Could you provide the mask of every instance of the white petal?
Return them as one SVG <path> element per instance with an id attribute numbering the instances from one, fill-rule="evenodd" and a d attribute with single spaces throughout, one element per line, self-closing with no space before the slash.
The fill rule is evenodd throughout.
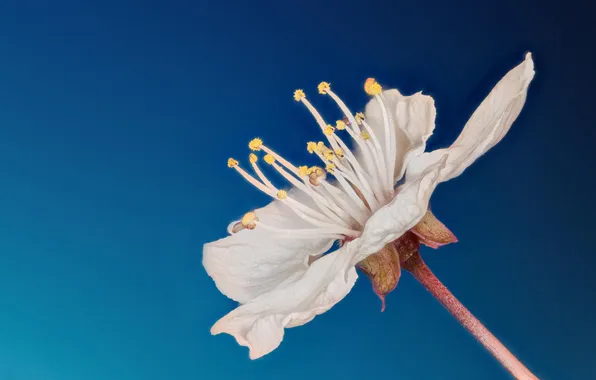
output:
<path id="1" fill-rule="evenodd" d="M 290 235 L 279 236 L 258 227 L 253 230 L 244 230 L 230 236 L 205 245 L 203 251 L 203 264 L 208 274 L 212 277 L 220 291 L 227 296 L 241 303 L 246 302 L 273 289 L 290 278 L 302 275 L 308 268 L 308 260 L 310 255 L 315 256 L 325 252 L 332 246 L 334 240 L 327 238 L 297 239 Z M 312 228 L 309 224 L 299 217 L 288 207 L 279 201 L 275 201 L 264 207 L 255 211 L 262 222 L 276 227 L 289 229 Z M 305 204 L 309 204 L 309 200 L 303 198 L 300 192 L 293 190 L 289 193 L 294 198 Z"/>
<path id="2" fill-rule="evenodd" d="M 351 264 L 354 254 L 354 250 L 357 246 L 354 241 L 346 244 L 337 251 L 324 256 L 315 262 L 300 277 L 256 298 L 245 304 L 240 306 L 219 320 L 211 329 L 211 334 L 227 333 L 235 337 L 239 345 L 250 347 L 250 359 L 255 359 L 267 354 L 279 346 L 284 336 L 284 329 L 302 325 L 312 320 L 316 315 L 324 313 L 347 295 L 353 286 L 357 278 L 355 267 Z"/>
<path id="3" fill-rule="evenodd" d="M 394 180 L 399 180 L 403 174 L 408 157 L 420 154 L 424 151 L 426 142 L 434 130 L 436 113 L 433 98 L 419 92 L 411 96 L 402 96 L 397 89 L 392 89 L 383 92 L 384 103 L 390 118 L 391 126 L 394 131 L 396 143 Z M 375 99 L 371 99 L 365 109 L 366 122 L 370 125 L 380 142 L 381 147 L 385 147 L 385 137 L 383 115 L 379 102 Z"/>
<path id="4" fill-rule="evenodd" d="M 411 160 L 408 164 L 408 176 L 411 174 L 415 175 L 424 170 L 426 166 L 433 163 L 446 152 L 450 154 L 445 169 L 441 174 L 441 181 L 445 181 L 458 176 L 479 157 L 499 142 L 508 131 L 521 111 L 526 99 L 528 87 L 534 76 L 534 65 L 529 52 L 524 61 L 505 75 L 480 105 L 471 117 L 458 138 L 449 148 L 436 152 L 426 153 Z"/>
<path id="5" fill-rule="evenodd" d="M 416 225 L 424 216 L 428 208 L 429 200 L 440 179 L 440 174 L 443 169 L 448 158 L 444 156 L 428 168 L 418 177 L 410 177 L 408 181 L 398 188 L 398 193 L 390 203 L 377 211 L 367 222 L 362 235 L 357 241 L 359 245 L 353 262 L 354 264 L 379 251 L 388 243 L 398 238 Z"/>

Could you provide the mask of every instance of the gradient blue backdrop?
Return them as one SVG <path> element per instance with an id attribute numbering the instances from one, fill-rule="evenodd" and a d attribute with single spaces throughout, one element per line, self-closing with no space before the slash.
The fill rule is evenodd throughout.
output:
<path id="1" fill-rule="evenodd" d="M 316 137 L 318 129 L 304 109 L 291 100 L 292 91 L 299 87 L 314 95 L 318 81 L 327 80 L 354 110 L 365 105 L 362 83 L 370 75 L 407 93 L 423 90 L 434 97 L 439 111 L 432 148 L 451 142 L 491 86 L 531 50 L 538 70 L 525 109 L 507 137 L 462 176 L 439 187 L 432 200 L 433 209 L 459 237 L 460 243 L 437 251 L 425 250 L 422 254 L 439 277 L 507 346 L 544 379 L 587 379 L 596 377 L 596 336 L 594 220 L 594 167 L 596 163 L 594 113 L 594 12 L 581 0 L 560 2 L 523 0 L 479 1 L 333 1 L 264 2 L 168 1 L 4 1 L 0 5 L 0 380 L 373 379 L 505 379 L 509 375 L 413 279 L 404 275 L 384 314 L 364 277 L 344 301 L 306 326 L 288 331 L 280 348 L 261 360 L 250 362 L 246 351 L 227 336 L 210 337 L 209 326 L 236 305 L 219 293 L 201 266 L 202 244 L 224 236 L 228 221 L 268 200 L 244 183 L 224 162 L 231 155 L 245 160 L 248 140 L 258 135 L 296 161 L 306 160 L 305 142 Z M 331 102 L 315 97 L 317 105 Z"/>

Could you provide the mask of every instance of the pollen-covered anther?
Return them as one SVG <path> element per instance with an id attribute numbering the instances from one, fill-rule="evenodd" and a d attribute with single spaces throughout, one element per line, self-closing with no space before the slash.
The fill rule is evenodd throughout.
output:
<path id="1" fill-rule="evenodd" d="M 309 174 L 309 181 L 313 186 L 317 186 L 319 185 L 321 180 L 325 180 L 326 178 L 326 174 L 325 170 L 320 167 L 316 166 L 312 166 L 314 167 L 309 168 L 310 173 Z"/>
<path id="2" fill-rule="evenodd" d="M 284 190 L 279 190 L 276 195 L 278 199 L 283 200 L 287 198 L 288 196 L 287 192 Z"/>
<path id="3" fill-rule="evenodd" d="M 344 153 L 343 149 L 337 149 L 334 151 L 335 155 L 336 156 L 341 159 L 344 157 Z"/>
<path id="4" fill-rule="evenodd" d="M 231 230 L 232 233 L 237 233 L 244 229 L 252 230 L 256 227 L 256 223 L 259 220 L 255 213 L 256 212 L 248 212 L 243 216 L 239 222 L 235 223 Z"/>
<path id="5" fill-rule="evenodd" d="M 238 161 L 232 158 L 229 158 L 227 162 L 227 164 L 229 168 L 233 168 L 237 166 L 238 166 Z"/>
<path id="6" fill-rule="evenodd" d="M 255 212 L 247 212 L 242 218 L 240 222 L 244 228 L 251 230 L 255 228 L 256 227 L 256 223 L 259 220 Z"/>
<path id="7" fill-rule="evenodd" d="M 330 84 L 327 82 L 321 82 L 318 86 L 318 90 L 320 94 L 327 94 L 330 89 Z"/>
<path id="8" fill-rule="evenodd" d="M 335 128 L 338 130 L 345 130 L 346 128 L 346 124 L 345 122 L 341 120 L 338 120 L 337 119 Z"/>
<path id="9" fill-rule="evenodd" d="M 373 78 L 369 78 L 365 81 L 364 88 L 365 92 L 369 95 L 373 96 L 378 95 L 382 92 L 382 88 L 380 84 Z"/>
<path id="10" fill-rule="evenodd" d="M 258 159 L 258 158 L 255 154 L 251 153 L 249 156 L 249 162 L 252 164 L 256 163 Z"/>
<path id="11" fill-rule="evenodd" d="M 365 121 L 365 116 L 362 112 L 358 112 L 357 114 L 356 112 L 355 118 L 356 122 L 360 125 L 361 124 L 364 119 Z"/>
<path id="12" fill-rule="evenodd" d="M 325 142 L 319 141 L 317 144 L 316 152 L 322 152 L 327 149 L 328 149 L 324 143 Z"/>
<path id="13" fill-rule="evenodd" d="M 332 163 L 328 163 L 326 166 L 326 171 L 330 173 L 333 173 L 335 169 L 335 165 Z"/>
<path id="14" fill-rule="evenodd" d="M 330 136 L 335 132 L 335 128 L 333 126 L 329 125 L 327 125 L 323 130 L 324 134 L 328 136 Z"/>
<path id="15" fill-rule="evenodd" d="M 303 90 L 302 89 L 298 89 L 294 91 L 293 97 L 295 101 L 299 101 L 304 98 L 305 98 L 305 94 Z"/>
<path id="16" fill-rule="evenodd" d="M 363 140 L 367 140 L 371 138 L 370 134 L 368 132 L 364 131 L 363 130 L 360 134 L 360 136 Z"/>
<path id="17" fill-rule="evenodd" d="M 317 143 L 313 142 L 308 142 L 307 145 L 307 151 L 311 154 L 313 154 L 317 149 Z"/>
<path id="18" fill-rule="evenodd" d="M 299 166 L 298 168 L 298 172 L 300 177 L 304 177 L 308 176 L 309 172 L 309 168 L 306 166 Z"/>
<path id="19" fill-rule="evenodd" d="M 263 144 L 263 141 L 259 138 L 254 138 L 254 139 L 250 141 L 248 145 L 250 150 L 255 151 L 260 151 Z"/>
<path id="20" fill-rule="evenodd" d="M 275 158 L 272 154 L 268 154 L 264 156 L 264 160 L 267 164 L 271 165 L 275 162 Z"/>
<path id="21" fill-rule="evenodd" d="M 324 151 L 323 150 L 322 154 L 325 159 L 329 161 L 333 161 L 335 159 L 335 155 L 333 150 L 329 149 L 328 149 Z"/>

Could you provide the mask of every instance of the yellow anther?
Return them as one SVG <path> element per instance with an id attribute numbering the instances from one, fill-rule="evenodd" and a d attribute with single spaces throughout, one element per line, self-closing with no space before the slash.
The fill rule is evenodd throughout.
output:
<path id="1" fill-rule="evenodd" d="M 295 101 L 299 101 L 306 96 L 303 90 L 301 89 L 296 89 L 293 95 Z"/>
<path id="2" fill-rule="evenodd" d="M 263 144 L 263 141 L 259 138 L 255 138 L 249 142 L 249 149 L 251 149 L 253 151 L 259 151 L 261 148 Z"/>
<path id="3" fill-rule="evenodd" d="M 327 125 L 323 130 L 324 134 L 328 136 L 332 135 L 334 133 L 335 129 L 333 126 L 329 125 Z"/>
<path id="4" fill-rule="evenodd" d="M 335 154 L 334 153 L 331 149 L 328 149 L 323 152 L 323 156 L 326 160 L 331 161 L 335 158 Z"/>
<path id="5" fill-rule="evenodd" d="M 365 81 L 364 88 L 364 89 L 367 94 L 372 96 L 380 94 L 382 92 L 382 88 L 380 84 L 373 78 L 369 78 Z"/>
<path id="6" fill-rule="evenodd" d="M 335 154 L 339 159 L 340 157 L 340 159 L 344 157 L 344 151 L 341 149 L 339 148 L 335 150 Z"/>
<path id="7" fill-rule="evenodd" d="M 266 163 L 271 165 L 272 164 L 275 162 L 275 157 L 273 156 L 274 155 L 268 154 L 264 156 L 264 160 Z"/>
<path id="8" fill-rule="evenodd" d="M 278 199 L 282 200 L 286 199 L 288 195 L 286 191 L 284 190 L 279 190 L 277 193 L 277 195 Z"/>
<path id="9" fill-rule="evenodd" d="M 361 124 L 364 119 L 365 121 L 365 116 L 362 112 L 358 112 L 355 116 L 355 118 L 358 124 Z"/>
<path id="10" fill-rule="evenodd" d="M 326 171 L 330 173 L 332 173 L 335 169 L 335 165 L 331 163 L 330 163 L 326 165 Z"/>
<path id="11" fill-rule="evenodd" d="M 233 168 L 237 166 L 238 165 L 238 161 L 232 158 L 229 158 L 227 162 L 227 164 L 229 168 Z"/>
<path id="12" fill-rule="evenodd" d="M 255 212 L 247 212 L 242 218 L 240 222 L 243 227 L 248 229 L 251 230 L 255 228 L 256 226 L 256 222 L 259 220 Z"/>
<path id="13" fill-rule="evenodd" d="M 360 137 L 364 140 L 368 140 L 371 137 L 369 133 L 365 131 L 363 131 L 360 133 Z"/>
<path id="14" fill-rule="evenodd" d="M 299 175 L 300 177 L 304 177 L 308 175 L 309 173 L 309 168 L 306 166 L 300 166 L 299 168 L 298 166 Z"/>
<path id="15" fill-rule="evenodd" d="M 320 141 L 319 141 L 317 144 L 317 149 L 315 149 L 319 152 L 321 152 L 328 148 L 324 145 L 324 142 Z"/>
<path id="16" fill-rule="evenodd" d="M 249 156 L 249 160 L 251 164 L 253 164 L 257 162 L 258 158 L 255 154 L 251 153 Z"/>
<path id="17" fill-rule="evenodd" d="M 308 142 L 307 145 L 307 151 L 312 154 L 313 153 L 317 150 L 317 143 L 313 142 Z"/>
<path id="18" fill-rule="evenodd" d="M 309 181 L 313 186 L 317 186 L 320 184 L 320 180 L 322 180 L 326 179 L 326 172 L 321 168 L 316 166 L 312 166 L 314 167 L 309 168 Z"/>
<path id="19" fill-rule="evenodd" d="M 320 94 L 327 94 L 327 93 L 330 89 L 330 84 L 327 82 L 321 82 L 318 86 L 318 90 Z"/>
<path id="20" fill-rule="evenodd" d="M 338 130 L 345 130 L 346 126 L 346 124 L 345 122 L 341 120 L 338 120 L 337 119 L 335 128 Z"/>

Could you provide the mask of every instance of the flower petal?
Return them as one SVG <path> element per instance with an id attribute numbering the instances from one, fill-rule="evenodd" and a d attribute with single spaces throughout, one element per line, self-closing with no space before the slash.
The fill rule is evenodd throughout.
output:
<path id="1" fill-rule="evenodd" d="M 277 235 L 257 227 L 253 230 L 243 230 L 235 234 L 211 243 L 205 244 L 203 251 L 203 264 L 208 274 L 212 277 L 220 291 L 227 296 L 241 303 L 246 302 L 273 289 L 289 279 L 302 274 L 308 269 L 309 257 L 318 255 L 327 251 L 333 243 L 333 239 L 325 238 L 314 238 L 308 239 Z M 291 229 L 309 228 L 309 224 L 299 217 L 288 207 L 280 201 L 275 201 L 256 211 L 257 216 L 264 223 L 282 228 Z M 309 200 L 297 190 L 291 190 L 290 195 L 304 204 L 309 204 Z"/>
<path id="2" fill-rule="evenodd" d="M 383 101 L 388 114 L 396 141 L 395 150 L 395 165 L 394 176 L 395 182 L 401 178 L 405 169 L 408 157 L 419 155 L 424 151 L 426 142 L 434 130 L 436 113 L 433 98 L 420 92 L 410 96 L 402 96 L 396 88 L 382 92 Z M 381 146 L 385 147 L 386 140 L 383 115 L 381 107 L 377 99 L 371 99 L 365 109 L 366 120 L 379 140 Z"/>
<path id="3" fill-rule="evenodd" d="M 324 313 L 347 295 L 353 286 L 358 276 L 355 269 L 351 263 L 357 246 L 354 241 L 346 244 L 337 251 L 324 256 L 315 262 L 299 277 L 240 306 L 219 320 L 211 329 L 211 334 L 227 333 L 234 336 L 239 345 L 250 347 L 250 359 L 256 359 L 269 353 L 279 346 L 284 336 L 284 329 L 302 325 L 312 320 L 316 315 Z"/>
<path id="4" fill-rule="evenodd" d="M 480 105 L 468 121 L 459 137 L 449 148 L 423 154 L 411 160 L 408 164 L 408 174 L 416 175 L 445 154 L 449 152 L 449 158 L 446 164 L 446 168 L 441 173 L 441 181 L 445 181 L 458 176 L 479 157 L 499 142 L 504 136 L 520 113 L 526 99 L 528 87 L 534 76 L 534 64 L 529 52 L 524 61 L 505 75 L 494 88 Z"/>
<path id="5" fill-rule="evenodd" d="M 412 177 L 398 189 L 398 193 L 391 202 L 374 213 L 365 225 L 363 232 L 359 239 L 355 240 L 360 246 L 354 259 L 354 264 L 372 254 L 379 251 L 388 243 L 397 239 L 413 227 L 423 218 L 426 213 L 431 195 L 439 181 L 441 172 L 448 158 L 446 155 L 437 162 L 430 166 L 417 178 Z"/>

